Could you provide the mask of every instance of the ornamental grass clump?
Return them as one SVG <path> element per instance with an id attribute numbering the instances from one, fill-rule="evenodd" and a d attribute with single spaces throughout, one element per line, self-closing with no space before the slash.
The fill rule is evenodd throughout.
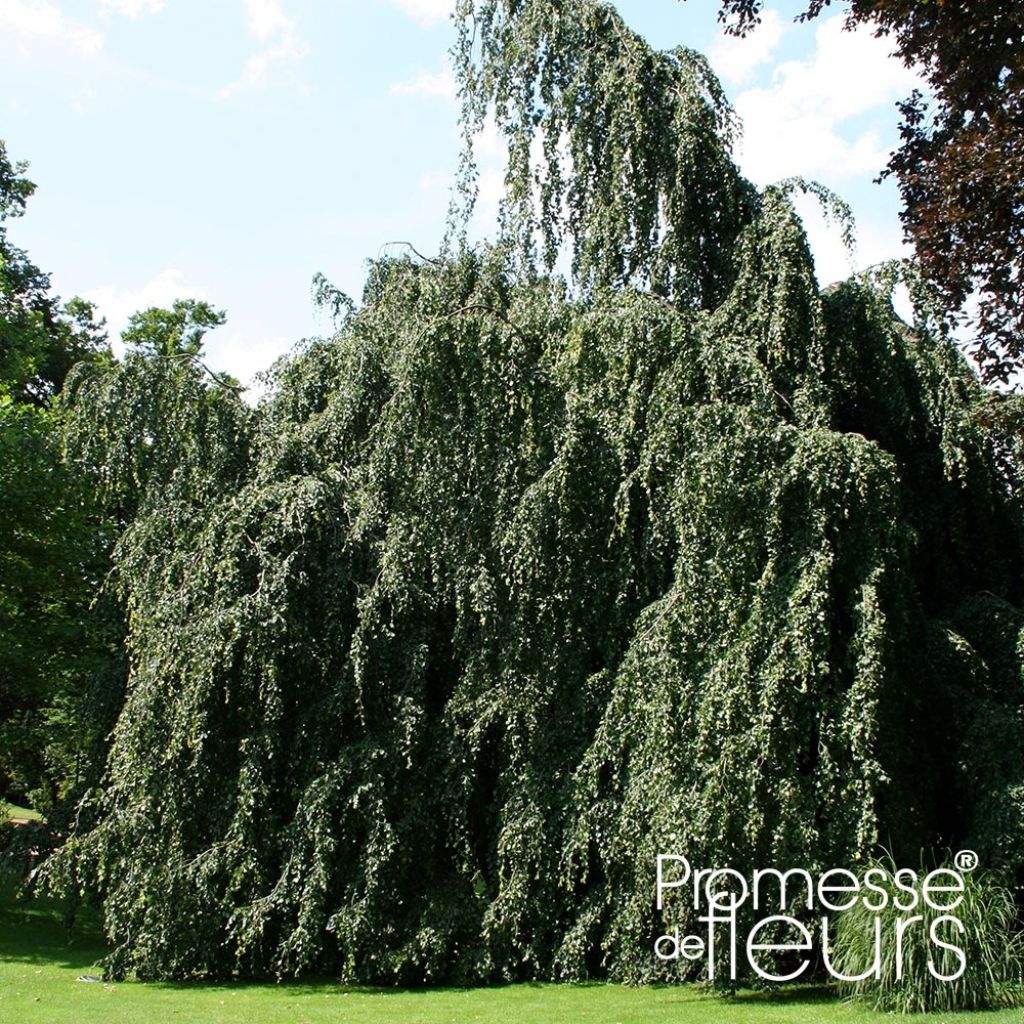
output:
<path id="1" fill-rule="evenodd" d="M 962 881 L 962 894 L 945 893 L 934 903 L 924 898 L 921 885 L 927 874 L 903 874 L 897 884 L 898 870 L 891 859 L 870 863 L 886 896 L 884 909 L 875 912 L 862 901 L 837 916 L 831 961 L 838 974 L 855 981 L 844 981 L 841 986 L 852 1000 L 862 1002 L 879 1011 L 908 1013 L 969 1011 L 1020 1005 L 1024 1002 L 1024 937 L 1017 929 L 1017 907 L 1010 892 L 985 872 L 955 872 Z"/>

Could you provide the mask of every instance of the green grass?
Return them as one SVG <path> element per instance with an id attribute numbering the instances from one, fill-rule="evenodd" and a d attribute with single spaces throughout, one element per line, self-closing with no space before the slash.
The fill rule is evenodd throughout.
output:
<path id="1" fill-rule="evenodd" d="M 39 812 L 31 809 L 8 803 L 0 799 L 0 820 L 6 820 L 10 818 L 21 818 L 31 820 L 41 820 L 42 816 Z"/>
<path id="2" fill-rule="evenodd" d="M 870 1024 L 894 1018 L 841 1003 L 829 989 L 808 987 L 787 990 L 773 997 L 749 993 L 728 1001 L 708 996 L 691 987 L 629 989 L 612 985 L 520 985 L 489 989 L 400 991 L 345 988 L 329 982 L 296 982 L 280 984 L 110 984 L 77 982 L 78 975 L 101 973 L 96 963 L 105 951 L 100 934 L 87 923 L 68 944 L 57 911 L 45 905 L 17 903 L 9 893 L 0 893 L 0 1021 L 22 1024 L 142 1024 L 153 1020 L 166 1024 L 446 1024 L 702 1024 L 819 1024 L 824 1021 Z M 1020 1010 L 994 1013 L 907 1017 L 909 1021 L 986 1024 L 1021 1024 Z"/>

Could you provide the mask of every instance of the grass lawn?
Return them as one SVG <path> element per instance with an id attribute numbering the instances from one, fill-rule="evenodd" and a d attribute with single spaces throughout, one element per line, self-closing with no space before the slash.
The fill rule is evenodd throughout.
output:
<path id="1" fill-rule="evenodd" d="M 18 818 L 30 820 L 40 820 L 42 815 L 38 812 L 29 808 L 22 807 L 0 800 L 0 820 L 6 820 L 10 818 Z"/>
<path id="2" fill-rule="evenodd" d="M 75 981 L 82 974 L 100 975 L 96 962 L 105 952 L 101 936 L 86 926 L 68 945 L 57 912 L 44 906 L 18 904 L 6 889 L 0 895 L 0 1022 L 22 1024 L 142 1024 L 153 1020 L 168 1024 L 450 1024 L 714 1024 L 816 1024 L 833 1021 L 866 1024 L 893 1019 L 838 1002 L 827 989 L 805 987 L 773 997 L 750 993 L 726 1002 L 689 987 L 630 989 L 612 985 L 520 985 L 488 989 L 403 991 L 344 988 L 331 982 L 295 982 L 279 984 L 107 984 Z M 1021 1024 L 1020 1010 L 993 1013 L 921 1016 L 908 1021 L 973 1022 L 977 1024 Z"/>

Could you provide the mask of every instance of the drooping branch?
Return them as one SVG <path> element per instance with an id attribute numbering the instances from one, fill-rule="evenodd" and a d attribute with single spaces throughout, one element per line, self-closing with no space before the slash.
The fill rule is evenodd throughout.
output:
<path id="1" fill-rule="evenodd" d="M 508 159 L 500 216 L 502 237 L 522 260 L 554 268 L 564 243 L 571 247 L 573 276 L 584 285 L 642 284 L 682 305 L 710 308 L 722 299 L 733 279 L 732 243 L 756 208 L 756 192 L 737 170 L 729 154 L 738 128 L 721 86 L 704 57 L 684 47 L 659 52 L 630 30 L 610 5 L 587 0 L 558 4 L 536 0 L 462 0 L 458 8 L 460 35 L 453 55 L 462 92 L 465 147 L 460 179 L 462 203 L 456 213 L 464 222 L 475 198 L 473 139 L 492 116 L 507 147 Z"/>

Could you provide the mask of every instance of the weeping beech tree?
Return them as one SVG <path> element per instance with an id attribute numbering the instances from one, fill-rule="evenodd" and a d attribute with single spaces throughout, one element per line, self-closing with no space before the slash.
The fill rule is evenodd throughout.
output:
<path id="1" fill-rule="evenodd" d="M 731 114 L 706 63 L 690 52 L 654 53 L 604 4 L 463 3 L 460 62 L 469 137 L 490 107 L 509 140 L 508 193 L 497 247 L 454 246 L 437 262 L 387 258 L 372 264 L 362 303 L 342 315 L 333 338 L 310 341 L 272 371 L 270 395 L 251 411 L 192 359 L 156 354 L 75 378 L 72 453 L 107 467 L 106 486 L 141 495 L 116 551 L 115 577 L 129 612 L 130 679 L 101 790 L 50 867 L 51 882 L 100 895 L 112 944 L 111 974 L 172 978 L 329 971 L 346 979 L 405 983 L 603 976 L 637 981 L 684 976 L 653 958 L 650 943 L 668 924 L 653 911 L 653 856 L 673 849 L 706 866 L 852 866 L 884 845 L 899 856 L 964 842 L 1011 876 L 1024 866 L 1024 729 L 1021 478 L 1017 437 L 1004 400 L 981 387 L 953 345 L 927 321 L 906 325 L 892 311 L 893 267 L 821 291 L 787 186 L 755 191 L 729 160 Z M 548 273 L 564 243 L 576 253 L 572 280 Z M 472 195 L 471 156 L 460 183 Z"/>

